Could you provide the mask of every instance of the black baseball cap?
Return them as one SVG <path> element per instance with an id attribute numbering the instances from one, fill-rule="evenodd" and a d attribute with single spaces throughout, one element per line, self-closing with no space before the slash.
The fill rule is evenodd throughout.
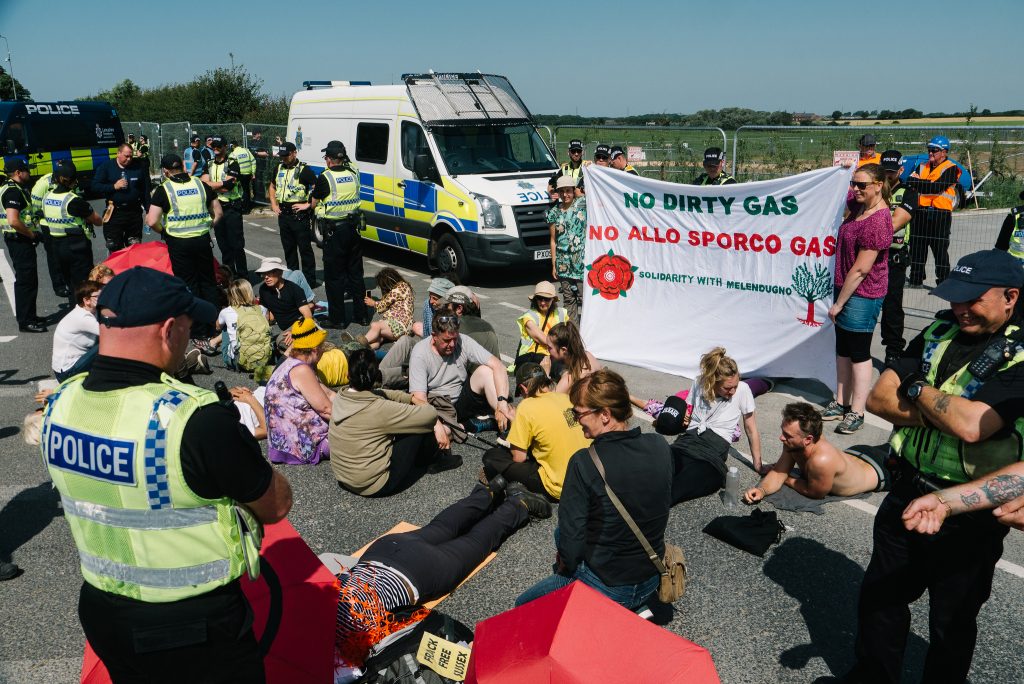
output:
<path id="1" fill-rule="evenodd" d="M 516 367 L 515 374 L 515 395 L 518 396 L 521 394 L 520 386 L 527 383 L 535 378 L 546 376 L 544 369 L 540 364 L 533 362 L 525 362 L 520 364 Z"/>
<path id="2" fill-rule="evenodd" d="M 569 141 L 568 150 L 571 151 L 577 150 L 582 151 L 584 147 L 582 140 L 578 139 L 573 139 Z"/>
<path id="3" fill-rule="evenodd" d="M 160 164 L 161 168 L 170 170 L 179 169 L 183 169 L 183 160 L 178 154 L 168 153 L 161 157 Z"/>
<path id="4" fill-rule="evenodd" d="M 291 142 L 285 142 L 279 147 L 277 152 L 279 156 L 284 156 L 292 152 L 296 152 L 297 150 L 296 146 Z"/>
<path id="5" fill-rule="evenodd" d="M 210 144 L 212 148 L 221 148 L 226 146 L 226 142 L 224 138 L 220 136 L 214 136 Z"/>
<path id="6" fill-rule="evenodd" d="M 887 150 L 882 153 L 880 165 L 886 170 L 896 171 L 900 169 L 902 162 L 902 153 L 897 150 Z"/>
<path id="7" fill-rule="evenodd" d="M 154 269 L 136 266 L 115 276 L 102 290 L 97 305 L 97 316 L 100 322 L 109 327 L 139 327 L 162 322 L 180 315 L 187 314 L 196 322 L 210 324 L 217 320 L 218 310 L 212 303 L 194 296 L 183 281 L 176 277 Z"/>
<path id="8" fill-rule="evenodd" d="M 725 156 L 724 152 L 721 148 L 715 147 L 709 147 L 704 152 L 704 165 L 716 165 L 725 160 Z"/>
<path id="9" fill-rule="evenodd" d="M 595 149 L 594 158 L 604 157 L 610 157 L 611 152 L 611 148 L 606 144 L 598 144 Z"/>
<path id="10" fill-rule="evenodd" d="M 71 179 L 76 179 L 77 175 L 77 169 L 74 163 L 68 160 L 59 162 L 54 171 L 53 176 L 59 178 L 61 177 Z"/>
<path id="11" fill-rule="evenodd" d="M 932 295 L 953 303 L 969 302 L 981 296 L 992 287 L 1024 287 L 1024 267 L 1019 260 L 1004 250 L 990 249 L 973 253 L 962 257 L 943 282 L 931 291 Z"/>
<path id="12" fill-rule="evenodd" d="M 863 134 L 859 140 L 859 144 L 863 146 L 873 146 L 877 145 L 876 137 L 872 134 Z"/>
<path id="13" fill-rule="evenodd" d="M 29 168 L 25 160 L 21 159 L 13 159 L 7 161 L 5 165 L 5 173 L 9 175 L 10 173 L 21 171 L 28 172 Z"/>
<path id="14" fill-rule="evenodd" d="M 610 152 L 610 158 L 614 159 L 620 156 L 624 156 L 625 152 L 621 146 L 612 146 Z"/>
<path id="15" fill-rule="evenodd" d="M 347 155 L 347 151 L 343 143 L 337 140 L 330 140 L 326 147 L 320 150 L 328 156 L 334 158 L 339 158 Z"/>

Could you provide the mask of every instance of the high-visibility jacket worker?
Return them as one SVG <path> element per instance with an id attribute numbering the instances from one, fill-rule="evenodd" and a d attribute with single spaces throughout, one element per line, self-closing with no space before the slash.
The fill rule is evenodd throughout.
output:
<path id="1" fill-rule="evenodd" d="M 232 142 L 229 154 L 229 158 L 234 160 L 238 164 L 240 175 L 240 182 L 242 193 L 243 213 L 248 214 L 252 207 L 252 191 L 255 173 L 256 173 L 256 157 L 249 149 Z"/>
<path id="2" fill-rule="evenodd" d="M 234 409 L 219 402 L 216 394 L 170 377 L 182 361 L 191 322 L 213 323 L 218 311 L 214 305 L 194 297 L 181 279 L 149 268 L 136 267 L 116 275 L 104 288 L 97 303 L 101 350 L 89 373 L 67 379 L 52 397 L 43 418 L 41 450 L 76 545 L 83 579 L 78 612 L 87 638 L 115 681 L 264 681 L 262 658 L 249 625 L 249 610 L 238 580 L 245 573 L 254 578 L 259 574 L 260 523 L 276 522 L 286 514 L 292 501 L 288 484 L 262 457 L 258 442 L 239 424 Z"/>
<path id="3" fill-rule="evenodd" d="M 935 136 L 927 143 L 928 160 L 919 166 L 906 181 L 906 185 L 918 193 L 918 203 L 913 216 L 914 238 L 911 244 L 909 283 L 915 287 L 921 286 L 925 276 L 925 266 L 929 250 L 934 254 L 936 283 L 941 283 L 949 274 L 949 259 L 948 252 L 953 210 L 957 203 L 957 188 L 961 174 L 960 168 L 948 159 L 949 141 L 945 136 Z"/>
<path id="4" fill-rule="evenodd" d="M 38 293 L 38 279 L 36 249 L 39 239 L 39 229 L 33 213 L 30 191 L 28 187 L 30 180 L 28 164 L 22 159 L 14 159 L 6 164 L 5 170 L 8 180 L 0 189 L 0 226 L 5 246 L 10 256 L 15 275 L 14 290 L 15 315 L 20 332 L 39 333 L 47 331 L 45 323 L 37 314 L 36 302 Z"/>
<path id="5" fill-rule="evenodd" d="M 903 163 L 901 151 L 887 150 L 881 154 L 881 164 L 891 188 L 890 205 L 894 233 L 888 253 L 888 265 L 887 288 L 882 307 L 880 326 L 882 344 L 886 351 L 885 362 L 887 366 L 900 357 L 905 345 L 904 333 L 905 313 L 903 306 L 903 297 L 909 260 L 909 247 L 911 220 L 917 204 L 915 191 L 899 181 Z"/>
<path id="6" fill-rule="evenodd" d="M 994 247 L 1008 252 L 1019 260 L 1024 261 L 1024 221 L 1022 217 L 1024 213 L 1024 205 L 1020 205 L 1010 209 L 1002 225 Z M 1024 201 L 1024 192 L 1021 192 L 1019 197 Z"/>
<path id="7" fill-rule="evenodd" d="M 724 173 L 725 153 L 721 148 L 715 147 L 709 147 L 704 152 L 703 164 L 704 172 L 694 179 L 692 184 L 701 186 L 714 185 L 724 185 L 735 184 L 737 181 L 731 176 Z"/>
<path id="8" fill-rule="evenodd" d="M 344 145 L 336 139 L 323 148 L 328 166 L 317 180 L 311 195 L 312 204 L 323 243 L 324 279 L 325 291 L 328 303 L 328 327 L 344 327 L 354 320 L 365 326 L 369 323 L 370 315 L 364 300 L 363 269 L 360 233 L 363 215 L 359 209 L 360 193 L 360 179 L 358 171 L 349 159 Z M 345 303 L 351 299 L 351 318 Z"/>
<path id="9" fill-rule="evenodd" d="M 31 192 L 32 212 L 39 228 L 40 238 L 46 254 L 47 269 L 53 290 L 55 295 L 61 298 L 68 297 L 70 293 L 67 285 L 64 281 L 57 260 L 51 237 L 43 215 L 42 202 L 46 193 L 54 188 L 53 173 L 47 173 L 40 177 L 32 187 Z"/>
<path id="10" fill-rule="evenodd" d="M 633 175 L 639 175 L 635 168 L 628 163 L 626 155 L 621 146 L 613 146 L 610 151 L 610 166 L 618 170 L 624 171 Z"/>
<path id="11" fill-rule="evenodd" d="M 207 165 L 202 181 L 215 190 L 223 215 L 214 225 L 215 236 L 221 252 L 222 263 L 230 267 L 236 277 L 247 277 L 248 273 L 243 224 L 243 213 L 245 209 L 242 198 L 242 191 L 239 183 L 241 175 L 237 163 L 228 157 L 226 140 L 216 135 L 212 140 L 214 156 Z"/>
<path id="12" fill-rule="evenodd" d="M 859 158 L 857 162 L 857 169 L 868 164 L 881 164 L 882 159 L 882 155 L 876 151 L 877 140 L 873 134 L 868 133 L 861 136 L 858 142 L 859 154 Z"/>
<path id="13" fill-rule="evenodd" d="M 318 181 L 315 172 L 297 158 L 297 148 L 292 142 L 286 142 L 277 150 L 281 161 L 271 179 L 269 187 L 269 196 L 271 208 L 278 217 L 279 232 L 287 268 L 293 270 L 301 269 L 310 287 L 317 287 L 315 254 L 313 248 L 313 228 L 310 195 L 311 188 Z"/>
<path id="14" fill-rule="evenodd" d="M 562 175 L 571 177 L 579 181 L 583 176 L 583 168 L 592 163 L 590 160 L 583 160 L 584 148 L 582 140 L 576 139 L 571 139 L 568 146 L 569 161 L 562 163 L 560 167 Z"/>
<path id="15" fill-rule="evenodd" d="M 87 279 L 93 266 L 91 239 L 94 235 L 92 226 L 100 226 L 103 222 L 88 202 L 74 192 L 77 182 L 77 169 L 71 161 L 60 162 L 52 174 L 57 183 L 44 196 L 42 201 L 43 217 L 49 229 L 56 261 L 62 277 L 69 290 L 69 301 L 74 306 L 74 289 L 80 283 Z"/>
<path id="16" fill-rule="evenodd" d="M 509 368 L 510 372 L 514 372 L 516 366 L 529 361 L 539 363 L 549 352 L 545 344 L 538 341 L 537 337 L 543 338 L 554 325 L 569 320 L 566 309 L 558 305 L 557 292 L 554 285 L 547 281 L 541 281 L 535 287 L 534 293 L 530 297 L 531 307 L 516 319 L 517 326 L 520 333 L 520 340 L 515 358 Z"/>

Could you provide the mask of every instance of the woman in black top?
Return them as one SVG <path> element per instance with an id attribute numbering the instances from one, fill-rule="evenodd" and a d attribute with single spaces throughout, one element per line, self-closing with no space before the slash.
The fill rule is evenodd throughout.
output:
<path id="1" fill-rule="evenodd" d="M 635 609 L 644 603 L 658 587 L 659 573 L 605 492 L 605 485 L 587 450 L 582 448 L 569 462 L 558 513 L 556 573 L 542 580 L 522 594 L 515 602 L 520 605 L 579 580 L 628 608 Z M 622 377 L 613 371 L 602 368 L 575 382 L 570 391 L 573 417 L 582 425 L 585 437 L 591 438 L 607 475 L 609 486 L 621 501 L 659 556 L 664 554 L 664 534 L 671 504 L 672 461 L 668 444 L 656 434 L 642 434 L 639 428 L 630 429 L 628 425 L 632 412 L 628 390 Z"/>

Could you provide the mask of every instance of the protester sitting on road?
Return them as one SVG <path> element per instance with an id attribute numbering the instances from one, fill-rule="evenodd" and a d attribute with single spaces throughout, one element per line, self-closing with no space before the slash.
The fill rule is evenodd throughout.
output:
<path id="1" fill-rule="evenodd" d="M 268 319 L 276 324 L 282 332 L 279 336 L 279 344 L 286 346 L 291 343 L 290 329 L 294 323 L 304 320 L 312 322 L 312 311 L 305 294 L 299 286 L 283 277 L 284 263 L 278 258 L 265 258 L 256 271 L 262 276 L 263 282 L 259 289 L 259 303 L 268 310 Z"/>
<path id="2" fill-rule="evenodd" d="M 254 391 L 249 388 L 237 385 L 229 390 L 239 414 L 240 421 L 257 440 L 265 440 L 267 436 L 267 428 L 264 404 L 266 387 L 259 387 Z"/>
<path id="3" fill-rule="evenodd" d="M 267 309 L 256 303 L 251 284 L 245 279 L 235 279 L 228 288 L 228 306 L 221 309 L 215 325 L 220 334 L 210 340 L 211 344 L 221 349 L 222 358 L 226 367 L 233 370 L 240 367 L 245 370 L 254 369 L 258 364 L 257 359 L 262 361 L 264 365 L 270 361 L 271 353 L 271 344 L 268 327 L 266 321 Z M 238 338 L 240 318 L 242 323 L 242 339 Z M 243 341 L 246 348 L 245 353 L 241 354 Z M 240 356 L 244 357 L 244 362 L 239 364 Z"/>
<path id="4" fill-rule="evenodd" d="M 853 496 L 867 492 L 887 491 L 890 483 L 889 473 L 882 458 L 872 459 L 873 451 L 844 453 L 821 437 L 822 425 L 820 413 L 808 403 L 799 402 L 786 405 L 783 410 L 780 439 L 783 445 L 781 457 L 755 487 L 748 489 L 743 498 L 746 503 L 753 504 L 778 491 L 784 484 L 810 499 L 821 499 L 827 496 Z M 794 468 L 800 468 L 799 478 L 790 475 Z"/>
<path id="5" fill-rule="evenodd" d="M 497 478 L 488 485 L 476 484 L 470 495 L 443 510 L 428 525 L 416 530 L 383 536 L 371 544 L 353 567 L 337 574 L 340 586 L 335 637 L 335 671 L 362 667 L 371 648 L 389 635 L 423 618 L 425 612 L 408 610 L 451 593 L 508 536 L 534 518 L 550 518 L 552 506 L 541 497 L 521 489 L 507 488 L 503 478 Z"/>
<path id="6" fill-rule="evenodd" d="M 570 459 L 562 491 L 558 514 L 556 573 L 536 584 L 517 598 L 516 604 L 520 605 L 579 580 L 629 609 L 634 609 L 645 603 L 658 587 L 660 574 L 623 518 L 606 494 L 605 482 L 620 500 L 659 557 L 664 555 L 664 538 L 671 502 L 672 457 L 666 442 L 659 435 L 642 433 L 638 427 L 630 429 L 628 423 L 632 415 L 628 389 L 622 377 L 613 371 L 602 368 L 574 383 L 569 394 L 572 405 L 571 414 L 582 427 L 584 436 L 590 439 L 605 472 L 603 480 L 587 448 L 579 450 Z"/>
<path id="7" fill-rule="evenodd" d="M 528 362 L 519 365 L 516 371 L 517 394 L 523 394 L 527 397 L 519 404 L 507 438 L 509 449 L 499 446 L 491 448 L 483 454 L 484 473 L 488 480 L 500 474 L 511 482 L 520 482 L 533 492 L 547 495 L 556 500 L 561 496 L 563 483 L 570 456 L 590 445 L 590 439 L 586 438 L 580 425 L 572 416 L 572 402 L 567 394 L 554 392 L 554 383 L 539 364 Z"/>
<path id="8" fill-rule="evenodd" d="M 382 319 L 371 322 L 366 335 L 356 339 L 373 349 L 379 348 L 384 341 L 393 342 L 410 332 L 413 324 L 414 292 L 410 284 L 402 278 L 396 269 L 386 266 L 375 275 L 376 282 L 381 291 L 382 298 L 378 301 L 367 295 L 363 301 L 366 306 L 375 308 Z"/>
<path id="9" fill-rule="evenodd" d="M 726 473 L 726 461 L 732 441 L 732 436 L 741 421 L 746 432 L 755 471 L 763 474 L 767 470 L 762 462 L 761 443 L 755 415 L 755 403 L 749 386 L 741 381 L 738 366 L 722 347 L 716 347 L 700 358 L 700 373 L 695 379 L 688 397 L 693 408 L 690 416 L 688 429 L 675 440 L 671 447 L 673 459 L 672 503 L 676 504 L 715 493 L 723 486 Z"/>
<path id="10" fill-rule="evenodd" d="M 460 333 L 460 319 L 449 306 L 443 306 L 432 319 L 432 335 L 418 343 L 412 350 L 409 365 L 409 388 L 415 403 L 427 403 L 430 394 L 452 402 L 457 419 L 463 421 L 476 416 L 494 414 L 499 431 L 504 431 L 515 414 L 509 397 L 508 374 L 500 359 L 490 354 L 471 338 Z M 468 368 L 471 362 L 480 366 L 470 374 Z"/>
<path id="11" fill-rule="evenodd" d="M 531 304 L 531 308 L 516 319 L 520 337 L 519 345 L 514 363 L 514 367 L 529 362 L 541 364 L 550 373 L 550 358 L 548 348 L 548 332 L 554 325 L 568 320 L 567 311 L 558 305 L 558 297 L 554 285 L 547 281 L 540 281 L 536 286 L 529 300 Z"/>
<path id="12" fill-rule="evenodd" d="M 586 350 L 578 328 L 574 322 L 570 320 L 552 326 L 547 334 L 551 368 L 551 376 L 557 380 L 556 392 L 567 393 L 574 382 L 603 367 L 601 363 L 591 353 Z"/>
<path id="13" fill-rule="evenodd" d="M 96 315 L 96 304 L 103 286 L 98 282 L 86 279 L 75 288 L 76 306 L 61 319 L 54 332 L 51 366 L 57 380 L 62 382 L 72 376 L 88 371 L 98 350 L 99 324 Z"/>
<path id="14" fill-rule="evenodd" d="M 438 417 L 436 410 L 432 406 L 412 404 L 412 395 L 404 392 L 380 389 L 380 374 L 375 353 L 367 348 L 350 353 L 348 386 L 338 392 L 333 403 L 329 433 L 331 467 L 340 486 L 361 496 L 387 496 L 403 490 L 425 472 L 440 472 L 462 465 L 462 459 L 450 452 L 450 432 Z"/>
<path id="15" fill-rule="evenodd" d="M 419 337 L 424 337 L 428 332 L 432 330 L 431 323 L 432 318 L 437 309 L 441 306 L 448 292 L 456 284 L 446 277 L 438 277 L 432 279 L 428 289 L 427 299 L 424 303 L 422 313 L 422 322 L 416 322 L 413 326 L 413 333 Z"/>
<path id="16" fill-rule="evenodd" d="M 99 283 L 104 286 L 115 276 L 115 272 L 110 267 L 103 263 L 95 264 L 90 271 L 88 279 Z"/>
<path id="17" fill-rule="evenodd" d="M 448 293 L 444 301 L 448 304 L 460 319 L 460 333 L 468 336 L 482 346 L 487 352 L 496 357 L 500 357 L 500 350 L 497 334 L 493 326 L 481 317 L 478 299 L 471 289 L 465 286 L 455 286 Z"/>
<path id="18" fill-rule="evenodd" d="M 848 203 L 849 214 L 839 229 L 836 252 L 834 303 L 828 313 L 836 328 L 837 382 L 836 398 L 821 412 L 823 420 L 841 420 L 835 431 L 842 434 L 852 434 L 863 427 L 865 406 L 872 379 L 871 340 L 887 290 L 888 276 L 888 251 L 893 237 L 892 216 L 889 210 L 890 187 L 883 168 L 877 164 L 866 164 L 856 170 L 850 183 L 854 196 Z"/>
<path id="19" fill-rule="evenodd" d="M 329 457 L 328 428 L 335 393 L 320 383 L 314 369 L 328 333 L 307 318 L 296 322 L 290 328 L 291 338 L 290 355 L 277 365 L 267 384 L 265 403 L 268 431 L 268 456 L 272 462 L 291 464 L 314 464 Z"/>

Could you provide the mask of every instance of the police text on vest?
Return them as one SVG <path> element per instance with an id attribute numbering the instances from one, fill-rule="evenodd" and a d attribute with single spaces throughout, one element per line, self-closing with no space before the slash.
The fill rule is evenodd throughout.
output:
<path id="1" fill-rule="evenodd" d="M 117 484 L 135 485 L 135 443 L 131 441 L 112 439 L 74 430 L 55 424 L 51 424 L 45 443 L 46 456 L 51 466 L 89 477 Z"/>

